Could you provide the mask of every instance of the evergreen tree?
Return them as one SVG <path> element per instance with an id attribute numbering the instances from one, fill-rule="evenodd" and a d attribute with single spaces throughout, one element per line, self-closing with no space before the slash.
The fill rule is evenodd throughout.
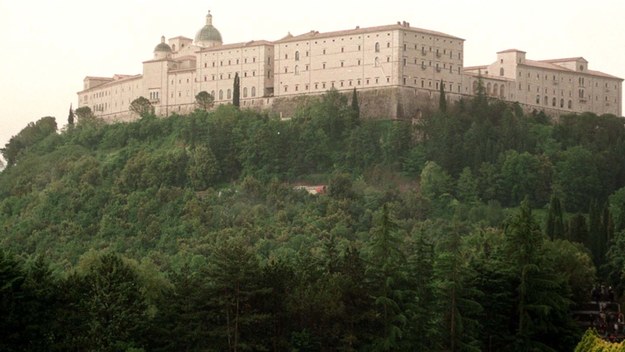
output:
<path id="1" fill-rule="evenodd" d="M 371 229 L 371 239 L 368 245 L 368 264 L 367 275 L 372 281 L 371 286 L 377 288 L 372 293 L 379 318 L 380 330 L 373 342 L 374 351 L 389 351 L 401 349 L 401 344 L 407 319 L 405 315 L 402 298 L 406 295 L 404 283 L 406 279 L 405 265 L 406 261 L 404 254 L 401 250 L 402 243 L 398 232 L 399 228 L 391 214 L 386 203 L 379 213 L 379 219 L 376 226 Z"/>
<path id="2" fill-rule="evenodd" d="M 548 211 L 545 229 L 547 235 L 551 240 L 558 239 L 564 239 L 564 227 L 561 204 L 559 199 L 556 194 L 552 194 Z"/>
<path id="3" fill-rule="evenodd" d="M 474 276 L 462 253 L 461 236 L 458 229 L 449 229 L 437 247 L 433 268 L 433 278 L 432 283 L 436 301 L 435 308 L 438 313 L 436 318 L 442 328 L 439 333 L 437 350 L 454 351 L 480 351 L 477 339 L 479 331 L 479 323 L 476 319 L 482 311 L 482 306 L 474 299 L 480 294 L 470 283 Z"/>
<path id="4" fill-rule="evenodd" d="M 252 250 L 241 237 L 236 235 L 232 237 L 220 239 L 212 246 L 209 259 L 209 264 L 206 269 L 205 274 L 210 283 L 211 296 L 209 304 L 218 312 L 216 324 L 212 332 L 215 339 L 215 348 L 234 352 L 246 350 L 263 350 L 265 336 L 258 333 L 267 322 L 269 317 L 266 313 L 262 311 L 264 301 L 271 291 L 269 287 L 261 287 L 262 272 L 257 259 Z"/>
<path id="5" fill-rule="evenodd" d="M 539 227 L 532 215 L 527 197 L 522 203 L 518 213 L 509 220 L 505 227 L 504 252 L 514 273 L 519 277 L 517 292 L 517 328 L 513 349 L 517 351 L 550 350 L 557 346 L 562 346 L 564 341 L 572 334 L 576 334 L 569 310 L 572 303 L 567 297 L 565 278 L 556 275 L 544 257 L 543 247 L 544 239 Z"/>
<path id="6" fill-rule="evenodd" d="M 235 74 L 233 86 L 233 104 L 236 108 L 240 107 L 240 79 L 237 71 Z"/>
<path id="7" fill-rule="evenodd" d="M 443 81 L 442 78 L 440 82 L 439 97 L 439 111 L 443 113 L 447 112 L 447 103 L 445 93 L 445 86 Z"/>
<path id="8" fill-rule="evenodd" d="M 358 124 L 358 122 L 360 118 L 360 110 L 357 91 L 356 92 L 356 88 L 353 89 L 351 104 L 353 114 L 352 125 L 353 126 L 359 125 Z"/>
<path id="9" fill-rule="evenodd" d="M 71 103 L 70 105 L 68 119 L 68 124 L 69 126 L 73 126 L 74 124 L 74 114 Z"/>

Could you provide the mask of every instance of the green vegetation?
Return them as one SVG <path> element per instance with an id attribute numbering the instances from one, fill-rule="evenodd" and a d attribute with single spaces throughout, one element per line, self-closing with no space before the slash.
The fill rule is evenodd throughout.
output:
<path id="1" fill-rule="evenodd" d="M 456 104 L 440 103 L 443 108 L 416 125 L 403 121 L 360 120 L 357 101 L 332 90 L 285 121 L 231 105 L 207 111 L 208 104 L 186 116 L 154 117 L 152 111 L 141 110 L 141 119 L 132 123 L 102 124 L 77 110 L 78 124 L 58 134 L 55 119 L 48 117 L 27 126 L 1 150 L 8 163 L 0 178 L 0 350 L 204 351 L 571 351 L 595 338 L 589 332 L 583 339 L 570 311 L 589 298 L 592 285 L 598 281 L 614 286 L 620 295 L 625 264 L 625 131 L 621 118 L 588 114 L 563 116 L 553 125 L 542 113 L 524 114 L 518 106 L 488 100 L 484 95 Z M 293 186 L 301 184 L 327 184 L 327 193 L 313 196 Z"/>

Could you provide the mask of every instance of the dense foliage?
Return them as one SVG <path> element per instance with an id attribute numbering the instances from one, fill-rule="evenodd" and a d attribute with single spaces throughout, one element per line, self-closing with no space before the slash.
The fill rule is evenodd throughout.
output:
<path id="1" fill-rule="evenodd" d="M 58 134 L 50 117 L 28 126 L 1 150 L 9 165 L 0 175 L 0 317 L 0 350 L 203 351 L 439 351 L 572 351 L 582 336 L 570 313 L 576 304 L 585 302 L 596 279 L 619 287 L 625 265 L 625 129 L 620 118 L 588 114 L 563 116 L 554 125 L 541 113 L 525 114 L 517 107 L 481 97 L 453 105 L 441 101 L 442 110 L 418 122 L 360 120 L 356 92 L 350 99 L 332 90 L 318 100 L 301 108 L 289 121 L 226 105 L 209 112 L 203 109 L 189 115 L 157 118 L 146 112 L 137 122 L 106 125 L 86 118 Z M 301 184 L 326 184 L 327 193 L 314 196 L 294 187 Z"/>

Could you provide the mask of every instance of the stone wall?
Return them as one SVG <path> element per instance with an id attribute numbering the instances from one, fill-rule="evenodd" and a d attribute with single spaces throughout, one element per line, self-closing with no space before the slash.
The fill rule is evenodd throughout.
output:
<path id="1" fill-rule="evenodd" d="M 360 108 L 361 118 L 368 119 L 419 119 L 424 113 L 434 111 L 438 109 L 439 93 L 429 90 L 406 87 L 387 87 L 389 88 L 366 89 L 357 91 Z M 275 114 L 285 118 L 292 117 L 299 106 L 311 103 L 319 97 L 319 95 L 300 95 L 302 96 L 284 97 L 280 97 L 274 98 L 270 111 Z M 460 95 L 453 93 L 447 93 L 446 97 L 448 104 L 452 104 L 460 99 Z M 341 94 L 345 94 L 351 102 L 352 91 L 342 91 Z"/>

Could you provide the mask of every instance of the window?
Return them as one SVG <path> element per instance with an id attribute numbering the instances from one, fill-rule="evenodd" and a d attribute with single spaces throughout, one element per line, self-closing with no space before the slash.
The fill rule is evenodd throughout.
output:
<path id="1" fill-rule="evenodd" d="M 299 75 L 299 68 L 297 64 L 294 69 L 294 73 L 295 75 Z"/>
<path id="2" fill-rule="evenodd" d="M 380 47 L 379 42 L 376 42 L 375 45 L 375 52 L 380 52 Z"/>
<path id="3" fill-rule="evenodd" d="M 288 59 L 288 54 L 285 54 L 285 59 Z"/>
<path id="4" fill-rule="evenodd" d="M 561 99 L 560 102 L 560 108 L 563 108 L 564 106 L 564 99 Z"/>
<path id="5" fill-rule="evenodd" d="M 300 59 L 300 55 L 299 51 L 296 51 L 295 54 L 295 61 L 299 61 Z"/>
<path id="6" fill-rule="evenodd" d="M 231 89 L 228 89 L 227 92 L 227 99 L 231 99 L 232 93 Z"/>
<path id="7" fill-rule="evenodd" d="M 285 74 L 288 73 L 288 67 L 286 67 L 285 66 L 284 71 Z"/>
<path id="8" fill-rule="evenodd" d="M 536 104 L 540 104 L 540 97 L 538 94 L 536 97 Z"/>
<path id="9" fill-rule="evenodd" d="M 326 63 L 323 63 L 322 66 L 323 69 L 327 68 L 326 67 Z"/>
<path id="10" fill-rule="evenodd" d="M 377 67 L 379 66 L 379 58 L 377 57 L 375 57 L 374 62 L 374 66 Z"/>
<path id="11" fill-rule="evenodd" d="M 219 93 L 219 100 L 223 100 L 223 90 L 220 90 Z"/>
<path id="12" fill-rule="evenodd" d="M 407 60 L 405 57 L 403 60 L 403 66 L 406 66 L 407 64 Z"/>
<path id="13" fill-rule="evenodd" d="M 555 97 L 552 99 L 552 106 L 555 107 L 556 105 L 556 103 L 557 101 Z"/>
<path id="14" fill-rule="evenodd" d="M 341 67 L 344 67 L 344 63 L 345 62 L 341 61 Z"/>
<path id="15" fill-rule="evenodd" d="M 344 53 L 344 47 L 341 47 L 341 53 Z"/>
<path id="16" fill-rule="evenodd" d="M 357 63 L 360 67 L 361 63 L 361 61 L 362 60 L 358 59 Z"/>
<path id="17" fill-rule="evenodd" d="M 500 76 L 504 76 L 504 68 L 502 68 L 504 67 L 500 68 Z"/>
<path id="18" fill-rule="evenodd" d="M 257 88 L 253 87 L 251 89 L 251 96 L 254 97 L 256 96 L 256 89 Z"/>
<path id="19" fill-rule="evenodd" d="M 569 100 L 568 103 L 568 109 L 572 109 L 572 100 Z"/>
<path id="20" fill-rule="evenodd" d="M 243 97 L 245 98 L 247 97 L 247 93 L 248 93 L 247 87 L 244 87 L 243 90 Z"/>
<path id="21" fill-rule="evenodd" d="M 390 42 L 387 42 L 387 48 L 390 48 Z"/>
<path id="22" fill-rule="evenodd" d="M 323 49 L 323 55 L 327 54 L 326 53 L 326 49 Z"/>
<path id="23" fill-rule="evenodd" d="M 544 96 L 544 105 L 548 105 L 549 104 L 548 99 L 548 97 L 546 96 Z"/>

